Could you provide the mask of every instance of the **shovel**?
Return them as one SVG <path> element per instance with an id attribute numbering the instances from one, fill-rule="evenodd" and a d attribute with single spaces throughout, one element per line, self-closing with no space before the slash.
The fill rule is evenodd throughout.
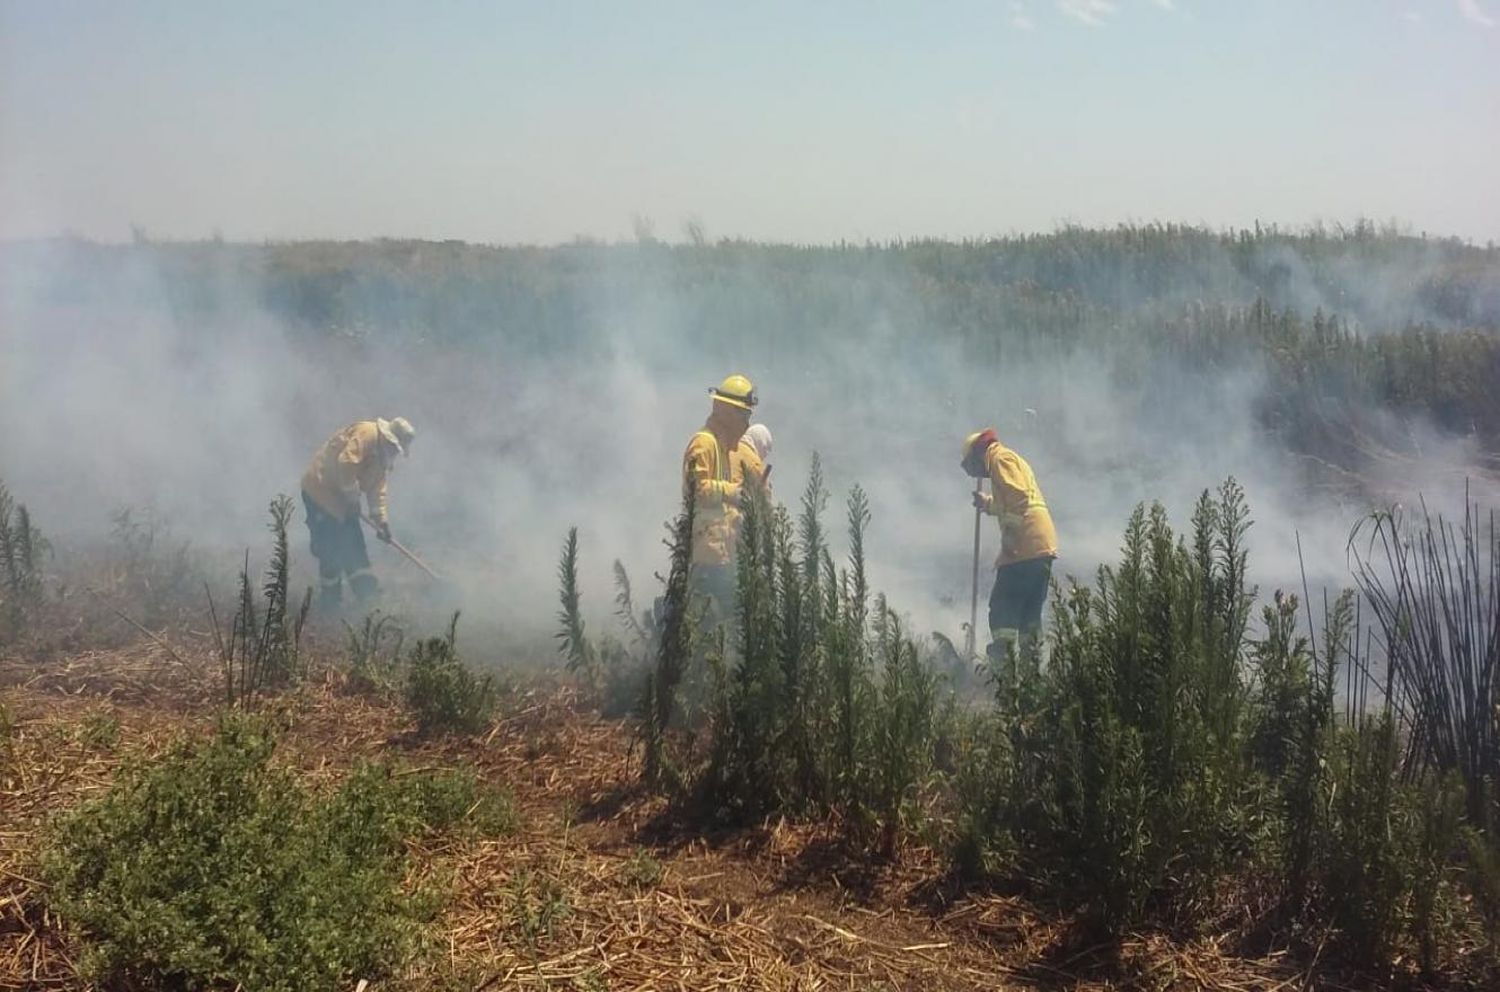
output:
<path id="1" fill-rule="evenodd" d="M 440 577 L 412 552 L 392 537 L 385 541 L 434 580 L 441 581 Z M 361 511 L 360 519 L 373 528 L 379 526 Z"/>
<path id="2" fill-rule="evenodd" d="M 979 561 L 981 541 L 981 524 L 982 510 L 976 505 L 974 512 L 974 525 L 971 594 L 971 614 L 967 632 L 965 653 L 967 658 L 975 657 L 976 643 Z M 982 492 L 983 478 L 976 480 L 974 495 L 978 495 Z"/>

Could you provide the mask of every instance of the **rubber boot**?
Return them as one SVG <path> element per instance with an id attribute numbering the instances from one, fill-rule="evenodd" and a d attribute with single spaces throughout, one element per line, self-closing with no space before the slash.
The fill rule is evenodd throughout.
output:
<path id="1" fill-rule="evenodd" d="M 986 650 L 986 654 L 998 671 L 1004 666 L 1017 657 L 1020 645 L 1020 631 L 1015 628 L 996 628 L 991 631 L 992 639 Z"/>
<path id="2" fill-rule="evenodd" d="M 379 586 L 376 576 L 368 568 L 350 574 L 350 586 L 354 593 L 356 599 L 359 603 L 364 604 L 377 594 Z"/>
<path id="3" fill-rule="evenodd" d="M 336 572 L 329 573 L 320 568 L 320 587 L 318 603 L 320 610 L 327 612 L 335 612 L 342 606 L 342 582 L 340 574 Z"/>

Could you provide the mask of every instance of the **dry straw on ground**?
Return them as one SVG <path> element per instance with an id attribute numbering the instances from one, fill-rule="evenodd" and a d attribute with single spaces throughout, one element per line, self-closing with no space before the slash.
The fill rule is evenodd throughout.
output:
<path id="1" fill-rule="evenodd" d="M 1303 987 L 1305 973 L 1279 958 L 1247 962 L 1211 940 L 1175 945 L 1157 936 L 1107 947 L 1071 946 L 1069 921 L 1049 918 L 1018 897 L 950 895 L 936 853 L 910 846 L 893 862 L 873 862 L 843 849 L 837 827 L 775 823 L 721 837 L 699 837 L 665 828 L 661 801 L 637 789 L 626 727 L 582 712 L 565 688 L 515 689 L 491 731 L 475 740 L 418 742 L 399 707 L 346 691 L 334 677 L 265 704 L 280 711 L 287 730 L 280 754 L 314 781 L 332 781 L 357 759 L 381 755 L 421 768 L 465 766 L 513 791 L 522 819 L 518 833 L 496 839 L 451 835 L 412 845 L 419 871 L 451 877 L 453 895 L 438 922 L 433 950 L 405 972 L 370 983 L 369 990 L 430 988 L 592 990 L 957 990 L 1029 987 L 1274 990 Z M 39 832 L 60 809 L 103 790 L 127 756 L 159 752 L 178 732 L 206 730 L 219 695 L 218 674 L 203 653 L 181 651 L 189 662 L 175 663 L 160 645 L 148 643 L 134 650 L 82 655 L 42 667 L 0 661 L 0 696 L 11 722 L 0 779 L 0 989 L 80 989 L 77 942 L 49 911 L 32 866 Z M 117 726 L 115 739 L 94 740 L 89 726 Z"/>

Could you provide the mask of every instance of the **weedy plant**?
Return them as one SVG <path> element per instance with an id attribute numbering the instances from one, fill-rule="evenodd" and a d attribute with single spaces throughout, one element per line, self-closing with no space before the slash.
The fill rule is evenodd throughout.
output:
<path id="1" fill-rule="evenodd" d="M 691 488 L 685 486 L 681 512 L 668 528 L 669 567 L 660 609 L 660 633 L 653 666 L 646 680 L 641 708 L 642 714 L 640 735 L 643 745 L 643 778 L 655 786 L 675 786 L 681 783 L 680 758 L 673 753 L 673 730 L 678 707 L 678 692 L 700 642 L 697 626 L 701 609 L 694 609 L 690 584 L 692 541 L 696 510 Z"/>
<path id="2" fill-rule="evenodd" d="M 602 716 L 617 717 L 639 711 L 645 705 L 646 691 L 652 661 L 658 651 L 660 634 L 655 614 L 651 612 L 637 613 L 630 578 L 622 562 L 617 559 L 613 565 L 616 592 L 615 613 L 624 634 L 624 642 L 606 636 L 599 649 L 604 681 L 600 705 Z"/>
<path id="3" fill-rule="evenodd" d="M 630 859 L 624 865 L 621 872 L 621 877 L 627 884 L 639 888 L 656 888 L 664 878 L 665 870 L 661 862 L 642 849 L 637 849 Z"/>
<path id="4" fill-rule="evenodd" d="M 394 686 L 406 633 L 394 618 L 377 610 L 365 616 L 359 629 L 344 621 L 346 636 L 346 655 L 350 684 L 357 691 L 383 691 Z"/>
<path id="5" fill-rule="evenodd" d="M 210 592 L 208 598 L 217 649 L 224 670 L 227 706 L 249 708 L 257 694 L 269 687 L 286 685 L 304 674 L 300 649 L 301 635 L 311 608 L 312 590 L 309 586 L 298 609 L 292 610 L 288 593 L 290 562 L 287 530 L 294 506 L 290 498 L 281 494 L 270 505 L 273 551 L 262 585 L 262 603 L 257 603 L 251 578 L 248 551 L 239 578 L 239 592 L 235 611 L 230 619 L 227 632 L 221 626 Z"/>
<path id="6" fill-rule="evenodd" d="M 1466 491 L 1464 519 L 1456 526 L 1423 508 L 1421 519 L 1412 524 L 1395 511 L 1372 515 L 1351 538 L 1356 577 L 1373 611 L 1388 652 L 1390 702 L 1406 734 L 1413 760 L 1441 772 L 1456 772 L 1465 784 L 1468 821 L 1485 830 L 1500 825 L 1500 793 L 1495 790 L 1500 763 L 1500 557 L 1493 515 L 1484 518 Z"/>
<path id="7" fill-rule="evenodd" d="M 835 569 L 821 517 L 827 503 L 820 462 L 815 457 L 797 521 L 760 491 L 749 492 L 744 502 L 736 563 L 737 587 L 732 629 L 709 632 L 726 646 L 701 652 L 711 688 L 708 721 L 700 734 L 680 726 L 677 793 L 710 819 L 742 822 L 777 810 L 795 813 L 838 811 L 855 834 L 894 846 L 906 809 L 931 767 L 936 684 L 926 659 L 882 598 L 872 605 L 865 567 L 864 536 L 870 520 L 869 502 L 857 487 L 850 493 L 847 510 L 848 558 L 844 568 Z M 644 736 L 666 736 L 673 727 L 656 711 L 648 712 Z"/>
<path id="8" fill-rule="evenodd" d="M 553 876 L 522 870 L 515 874 L 510 884 L 513 922 L 535 961 L 540 940 L 551 935 L 554 925 L 566 919 L 571 913 L 572 908 L 561 884 Z"/>
<path id="9" fill-rule="evenodd" d="M 581 595 L 578 585 L 578 542 L 577 527 L 571 527 L 568 533 L 558 567 L 561 608 L 558 615 L 561 628 L 555 637 L 560 641 L 559 650 L 565 657 L 567 670 L 579 678 L 591 697 L 598 697 L 601 679 L 599 655 L 585 633 L 585 623 L 580 610 Z"/>
<path id="10" fill-rule="evenodd" d="M 405 700 L 416 719 L 418 733 L 423 736 L 446 733 L 473 734 L 488 726 L 496 705 L 498 693 L 491 676 L 477 677 L 462 661 L 456 650 L 456 629 L 460 613 L 454 612 L 446 636 L 427 638 L 418 642 L 408 656 Z"/>
<path id="11" fill-rule="evenodd" d="M 24 632 L 29 619 L 41 604 L 43 595 L 42 560 L 50 551 L 50 546 L 33 524 L 27 507 L 23 504 L 17 504 L 4 484 L 0 481 L 0 642 L 17 639 Z"/>
<path id="12" fill-rule="evenodd" d="M 1321 926 L 1355 961 L 1386 961 L 1405 954 L 1434 969 L 1476 925 L 1472 903 L 1484 904 L 1489 835 L 1466 815 L 1461 762 L 1448 773 L 1421 751 L 1421 726 L 1400 706 L 1400 662 L 1390 665 L 1380 686 L 1360 637 L 1361 617 L 1353 592 L 1326 603 L 1320 631 L 1300 634 L 1298 598 L 1277 593 L 1263 610 L 1260 637 L 1249 637 L 1246 536 L 1250 523 L 1242 492 L 1232 480 L 1199 501 L 1189 536 L 1174 536 L 1160 507 L 1138 509 L 1127 526 L 1120 564 L 1100 569 L 1093 587 L 1072 586 L 1054 594 L 1051 655 L 1044 664 L 1033 654 L 993 674 L 997 702 L 991 715 L 969 725 L 959 744 L 957 862 L 968 873 L 1013 872 L 1064 903 L 1084 906 L 1096 924 L 1114 932 L 1152 919 L 1184 923 L 1209 915 L 1227 884 L 1275 887 L 1281 921 L 1298 931 Z M 1390 603 L 1424 598 L 1429 617 L 1464 616 L 1464 596 L 1453 586 L 1421 592 L 1398 569 Z"/>
<path id="13" fill-rule="evenodd" d="M 1500 758 L 1500 544 L 1492 512 L 1484 515 L 1466 490 L 1463 520 L 1455 524 L 1423 508 L 1419 519 L 1408 519 L 1397 510 L 1371 515 L 1350 539 L 1357 583 L 1371 607 L 1387 655 L 1383 700 L 1389 711 L 1387 759 L 1400 770 L 1404 787 L 1420 789 L 1415 799 L 1426 861 L 1420 868 L 1418 915 L 1426 931 L 1424 957 L 1432 954 L 1442 907 L 1432 902 L 1433 878 L 1444 879 L 1436 848 L 1459 848 L 1465 853 L 1467 885 L 1488 923 L 1492 952 L 1500 951 L 1494 937 L 1500 932 Z M 1462 817 L 1446 813 L 1453 789 L 1462 793 Z"/>
<path id="14" fill-rule="evenodd" d="M 138 510 L 126 507 L 113 514 L 108 562 L 110 586 L 126 603 L 134 604 L 145 627 L 156 631 L 173 619 L 173 607 L 187 603 L 190 589 L 199 578 L 200 573 L 187 542 L 174 540 L 168 523 L 153 509 Z"/>
<path id="15" fill-rule="evenodd" d="M 578 587 L 578 552 L 577 529 L 572 527 L 565 542 L 558 569 L 560 584 L 559 629 L 555 635 L 568 670 L 579 677 L 587 693 L 605 717 L 620 717 L 643 707 L 649 673 L 659 648 L 659 633 L 655 616 L 651 613 L 637 614 L 630 577 L 619 559 L 613 563 L 615 588 L 615 613 L 625 640 L 606 634 L 596 645 L 587 635 L 581 609 L 581 594 Z"/>

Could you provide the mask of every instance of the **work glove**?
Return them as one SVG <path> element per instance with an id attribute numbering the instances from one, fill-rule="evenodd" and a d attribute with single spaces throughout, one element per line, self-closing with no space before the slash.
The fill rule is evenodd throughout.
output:
<path id="1" fill-rule="evenodd" d="M 975 491 L 973 494 L 973 506 L 978 509 L 985 512 L 989 512 L 993 496 L 982 491 Z"/>
<path id="2" fill-rule="evenodd" d="M 382 521 L 376 524 L 375 533 L 378 539 L 385 543 L 390 543 L 391 539 L 391 532 L 389 523 L 386 521 Z"/>

